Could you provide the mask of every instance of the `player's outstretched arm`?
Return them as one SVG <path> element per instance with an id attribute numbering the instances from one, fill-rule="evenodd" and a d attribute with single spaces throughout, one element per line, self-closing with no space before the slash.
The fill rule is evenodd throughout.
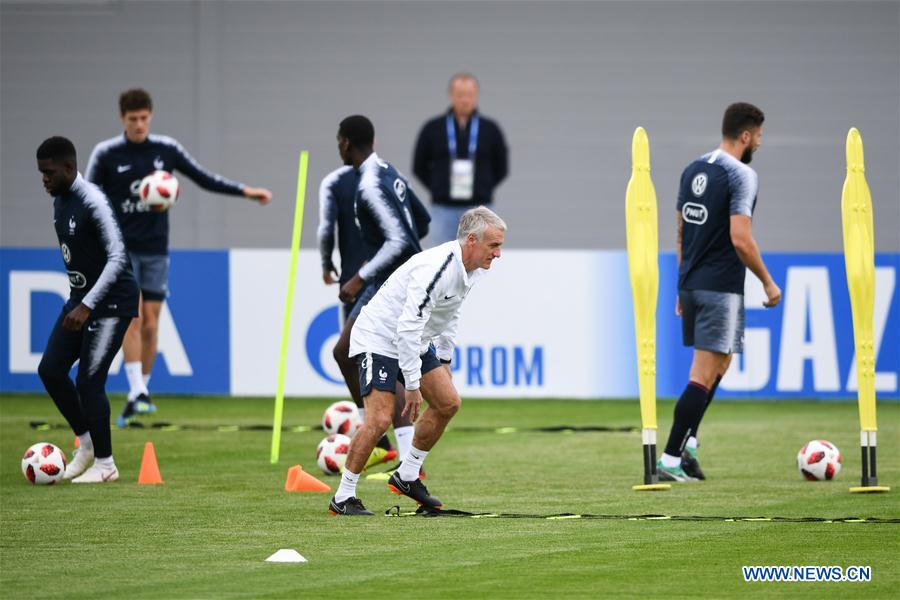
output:
<path id="1" fill-rule="evenodd" d="M 270 191 L 264 188 L 251 187 L 209 171 L 200 165 L 188 151 L 176 141 L 169 137 L 169 143 L 173 144 L 176 152 L 176 160 L 175 169 L 184 174 L 200 187 L 210 192 L 233 195 L 240 195 L 264 205 L 270 202 L 272 195 Z"/>
<path id="2" fill-rule="evenodd" d="M 743 215 L 734 215 L 730 216 L 730 234 L 732 243 L 738 256 L 745 266 L 751 270 L 758 279 L 762 282 L 768 299 L 764 306 L 773 308 L 781 301 L 781 290 L 775 283 L 768 271 L 761 256 L 758 246 L 752 234 L 752 221 L 750 217 Z"/>
<path id="3" fill-rule="evenodd" d="M 265 188 L 245 187 L 243 193 L 246 198 L 256 201 L 261 205 L 265 205 L 271 202 L 272 196 L 271 191 Z"/>

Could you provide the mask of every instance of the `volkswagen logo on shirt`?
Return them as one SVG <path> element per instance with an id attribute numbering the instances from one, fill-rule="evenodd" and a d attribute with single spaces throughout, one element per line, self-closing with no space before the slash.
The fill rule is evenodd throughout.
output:
<path id="1" fill-rule="evenodd" d="M 693 179 L 691 184 L 691 188 L 692 192 L 695 197 L 701 197 L 705 193 L 707 186 L 708 181 L 708 177 L 706 173 L 698 173 Z"/>
<path id="2" fill-rule="evenodd" d="M 394 183 L 394 190 L 397 196 L 401 202 L 405 202 L 407 187 L 403 180 L 398 178 Z"/>
<path id="3" fill-rule="evenodd" d="M 67 271 L 71 287 L 73 288 L 80 289 L 86 287 L 87 282 L 86 278 L 82 273 L 75 271 Z"/>
<path id="4" fill-rule="evenodd" d="M 71 261 L 71 253 L 69 248 L 66 243 L 62 243 L 60 248 L 61 248 L 62 255 L 64 262 L 67 266 Z"/>
<path id="5" fill-rule="evenodd" d="M 682 214 L 684 221 L 697 225 L 702 225 L 708 220 L 708 211 L 706 207 L 700 204 L 688 202 L 683 205 Z"/>

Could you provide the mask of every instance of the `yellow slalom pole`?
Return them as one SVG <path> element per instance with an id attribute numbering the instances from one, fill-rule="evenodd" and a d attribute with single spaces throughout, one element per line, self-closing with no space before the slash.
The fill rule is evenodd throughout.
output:
<path id="1" fill-rule="evenodd" d="M 878 485 L 876 463 L 877 432 L 873 314 L 874 310 L 875 282 L 873 213 L 870 193 L 865 177 L 863 144 L 859 131 L 851 127 L 846 142 L 847 173 L 843 187 L 841 206 L 846 274 L 852 310 L 855 347 L 857 360 L 858 400 L 861 433 L 860 438 L 862 462 L 861 486 L 849 488 L 853 493 L 889 491 L 889 487 Z"/>
<path id="2" fill-rule="evenodd" d="M 656 465 L 657 423 L 656 412 L 656 311 L 658 296 L 658 220 L 656 195 L 650 174 L 649 140 L 645 131 L 641 126 L 634 131 L 632 143 L 632 173 L 626 190 L 626 217 L 627 249 L 634 313 L 641 414 L 644 463 L 644 484 L 633 486 L 634 491 L 668 490 L 672 485 L 659 483 Z"/>
<path id="3" fill-rule="evenodd" d="M 279 359 L 279 365 L 275 404 L 270 461 L 275 465 L 279 460 L 281 434 L 282 426 L 287 355 L 290 335 L 290 329 L 294 290 L 303 219 L 308 162 L 308 151 L 301 151 L 299 161 L 294 219 L 288 280 L 285 309 Z"/>

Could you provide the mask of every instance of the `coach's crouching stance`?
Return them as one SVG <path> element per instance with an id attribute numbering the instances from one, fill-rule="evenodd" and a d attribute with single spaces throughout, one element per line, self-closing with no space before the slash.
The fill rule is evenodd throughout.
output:
<path id="1" fill-rule="evenodd" d="M 463 213 L 456 239 L 415 255 L 394 272 L 361 313 L 353 327 L 349 351 L 359 367 L 361 393 L 365 404 L 365 422 L 353 437 L 338 491 L 330 503 L 329 510 L 334 515 L 373 515 L 355 495 L 359 476 L 374 446 L 392 422 L 394 392 L 397 380 L 405 384 L 406 402 L 403 413 L 415 421 L 418 417 L 424 394 L 429 406 L 416 422 L 413 444 L 398 470 L 391 477 L 387 485 L 395 492 L 404 495 L 427 507 L 440 508 L 442 502 L 430 495 L 418 476 L 424 460 L 460 407 L 460 398 L 451 380 L 450 365 L 454 347 L 460 306 L 475 282 L 501 253 L 506 227 L 502 219 L 487 208 L 479 207 Z"/>

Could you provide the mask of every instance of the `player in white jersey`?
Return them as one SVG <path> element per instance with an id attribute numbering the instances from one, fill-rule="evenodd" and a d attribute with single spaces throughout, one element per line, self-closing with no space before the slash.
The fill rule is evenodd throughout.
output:
<path id="1" fill-rule="evenodd" d="M 461 218 L 456 239 L 415 255 L 396 270 L 363 309 L 352 330 L 349 352 L 359 366 L 360 386 L 366 407 L 364 424 L 353 437 L 339 489 L 330 502 L 329 511 L 335 515 L 373 515 L 356 496 L 356 484 L 372 449 L 391 423 L 395 385 L 399 380 L 406 386 L 406 401 L 403 413 L 416 420 L 413 444 L 398 470 L 391 477 L 387 485 L 396 493 L 409 497 L 427 508 L 441 508 L 441 502 L 430 494 L 418 477 L 422 463 L 460 407 L 460 397 L 451 380 L 450 369 L 461 305 L 474 284 L 500 255 L 506 229 L 502 219 L 484 206 L 468 210 Z M 429 405 L 418 419 L 423 397 Z"/>

